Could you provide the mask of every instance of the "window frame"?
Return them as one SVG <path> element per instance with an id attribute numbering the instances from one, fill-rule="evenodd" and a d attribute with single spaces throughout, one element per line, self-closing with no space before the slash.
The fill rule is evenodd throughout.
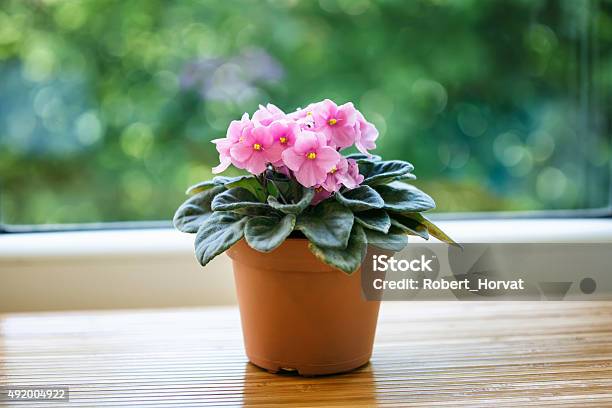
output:
<path id="1" fill-rule="evenodd" d="M 605 219 L 612 218 L 612 205 L 603 208 L 563 210 L 511 211 L 499 212 L 495 211 L 489 212 L 446 212 L 430 214 L 430 218 L 435 221 L 452 221 L 487 220 L 491 221 L 502 220 L 556 219 L 560 220 L 581 218 L 586 219 Z M 48 233 L 53 232 L 57 233 L 66 232 L 91 231 L 171 229 L 173 228 L 171 220 L 153 220 L 151 221 L 131 221 L 88 223 L 62 224 L 25 224 L 21 225 L 5 224 L 0 224 L 0 234 Z"/>
<path id="2" fill-rule="evenodd" d="M 492 211 L 488 212 L 478 211 L 430 213 L 432 220 L 451 221 L 478 220 L 541 219 L 558 219 L 583 218 L 587 219 L 612 218 L 612 157 L 607 162 L 609 179 L 608 206 L 597 208 L 551 210 L 516 211 Z M 96 222 L 61 224 L 10 224 L 0 222 L 0 234 L 62 232 L 85 231 L 127 230 L 172 228 L 172 222 L 168 220 Z M 585 64 L 580 64 L 579 71 L 581 80 L 587 82 L 589 86 L 583 84 L 578 97 L 585 100 L 592 101 L 595 97 L 598 102 L 604 105 L 612 103 L 612 94 L 594 89 L 591 85 L 594 62 L 590 60 Z M 594 29 L 592 25 L 587 24 L 580 27 L 583 35 L 580 42 L 578 52 L 590 54 L 598 58 L 600 56 L 593 50 L 594 46 L 598 52 L 601 48 L 598 43 L 593 43 L 591 36 Z M 612 146 L 611 120 L 607 116 L 598 126 L 598 137 L 605 138 Z M 593 126 L 594 117 L 587 107 L 583 114 L 587 127 Z M 590 4 L 588 14 L 599 11 L 601 0 L 587 1 Z M 2 220 L 2 212 L 0 206 L 0 220 Z"/>

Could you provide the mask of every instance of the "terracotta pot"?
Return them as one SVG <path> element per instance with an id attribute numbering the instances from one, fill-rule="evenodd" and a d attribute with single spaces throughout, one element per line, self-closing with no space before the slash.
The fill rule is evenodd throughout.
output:
<path id="1" fill-rule="evenodd" d="M 366 301 L 362 296 L 359 270 L 350 276 L 321 262 L 309 251 L 307 239 L 288 239 L 279 247 L 270 253 L 261 253 L 250 248 L 243 239 L 227 252 L 232 259 L 247 357 L 252 363 L 271 372 L 282 370 L 297 370 L 299 374 L 308 376 L 340 373 L 360 367 L 369 361 L 372 351 L 380 302 Z"/>

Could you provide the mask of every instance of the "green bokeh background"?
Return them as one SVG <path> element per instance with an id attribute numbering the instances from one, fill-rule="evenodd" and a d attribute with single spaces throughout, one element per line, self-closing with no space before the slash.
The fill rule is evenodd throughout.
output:
<path id="1" fill-rule="evenodd" d="M 418 184 L 436 199 L 439 211 L 487 211 L 597 208 L 607 206 L 610 193 L 608 113 L 612 66 L 612 5 L 610 1 L 584 0 L 463 0 L 175 1 L 129 0 L 46 1 L 4 0 L 0 5 L 0 206 L 3 223 L 31 224 L 170 219 L 188 185 L 210 177 L 218 158 L 210 140 L 223 136 L 229 122 L 269 101 L 288 111 L 326 97 L 341 103 L 351 100 L 381 132 L 376 152 L 387 159 L 405 159 L 415 164 Z"/>

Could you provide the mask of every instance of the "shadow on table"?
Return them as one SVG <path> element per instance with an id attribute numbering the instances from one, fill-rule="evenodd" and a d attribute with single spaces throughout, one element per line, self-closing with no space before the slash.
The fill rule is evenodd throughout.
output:
<path id="1" fill-rule="evenodd" d="M 246 363 L 244 373 L 243 406 L 263 404 L 285 404 L 292 407 L 305 404 L 313 406 L 328 406 L 341 404 L 347 406 L 359 405 L 376 406 L 376 391 L 372 367 L 369 363 L 356 370 L 348 373 L 336 375 L 313 377 L 304 377 L 291 373 L 272 374 L 250 363 Z"/>

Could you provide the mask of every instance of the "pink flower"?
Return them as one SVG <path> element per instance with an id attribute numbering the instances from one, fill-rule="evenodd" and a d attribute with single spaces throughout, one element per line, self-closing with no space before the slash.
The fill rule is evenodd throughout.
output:
<path id="1" fill-rule="evenodd" d="M 376 148 L 376 144 L 375 142 L 379 136 L 379 132 L 373 124 L 365 120 L 364 116 L 359 112 L 357 112 L 357 122 L 356 126 L 357 132 L 357 136 L 355 142 L 357 148 L 362 154 L 370 155 L 368 151 Z"/>
<path id="2" fill-rule="evenodd" d="M 240 164 L 235 167 L 245 168 L 250 172 L 254 174 L 259 174 L 266 170 L 267 164 L 276 162 L 280 160 L 282 149 L 274 142 L 274 138 L 267 128 L 263 127 L 256 127 L 252 128 L 246 128 L 241 137 L 241 140 L 230 148 L 230 156 Z"/>
<path id="3" fill-rule="evenodd" d="M 311 187 L 322 183 L 326 180 L 327 174 L 338 162 L 341 157 L 339 153 L 332 148 L 327 146 L 326 139 L 324 134 L 307 131 L 302 131 L 298 136 L 295 142 L 294 146 L 290 147 L 283 151 L 282 155 L 282 159 L 285 165 L 295 172 L 295 176 L 298 182 L 306 187 Z"/>
<path id="4" fill-rule="evenodd" d="M 297 123 L 287 120 L 279 120 L 271 123 L 267 128 L 269 132 L 273 137 L 274 141 L 272 148 L 276 150 L 273 154 L 279 158 L 278 162 L 273 162 L 274 166 L 279 166 L 283 165 L 281 158 L 282 151 L 289 147 L 294 145 L 298 133 L 300 129 Z"/>
<path id="5" fill-rule="evenodd" d="M 298 181 L 306 187 L 319 186 L 328 192 L 338 191 L 342 186 L 353 188 L 359 185 L 363 180 L 354 161 L 343 159 L 337 151 L 353 144 L 364 154 L 375 148 L 378 131 L 350 102 L 338 107 L 333 101 L 327 99 L 291 113 L 286 114 L 273 104 L 261 105 L 251 118 L 246 112 L 240 120 L 231 121 L 225 137 L 213 140 L 219 155 L 220 164 L 213 168 L 213 173 L 219 173 L 227 169 L 231 163 L 239 169 L 245 169 L 254 174 L 261 174 L 269 164 L 288 173 L 293 170 Z"/>
<path id="6" fill-rule="evenodd" d="M 317 186 L 316 188 L 315 186 L 315 194 L 312 200 L 310 205 L 314 206 L 325 200 L 330 197 L 333 194 L 322 187 L 321 186 Z"/>
<path id="7" fill-rule="evenodd" d="M 364 176 L 359 173 L 359 169 L 358 165 L 356 161 L 352 159 L 348 159 L 348 169 L 346 177 L 347 181 L 342 183 L 348 188 L 354 188 L 360 185 L 364 180 Z"/>
<path id="8" fill-rule="evenodd" d="M 359 174 L 357 164 L 354 160 L 350 159 L 341 158 L 339 162 L 328 172 L 326 180 L 321 185 L 327 192 L 335 192 L 339 190 L 342 185 L 350 189 L 357 187 L 363 181 L 364 177 Z"/>
<path id="9" fill-rule="evenodd" d="M 254 113 L 252 118 L 255 123 L 263 126 L 267 126 L 274 121 L 282 119 L 286 117 L 285 113 L 273 104 L 269 103 L 264 107 L 263 105 L 259 105 L 259 109 Z"/>
<path id="10" fill-rule="evenodd" d="M 297 123 L 301 129 L 306 130 L 310 130 L 314 129 L 314 119 L 312 109 L 312 104 L 306 108 L 297 110 L 287 115 L 289 118 Z"/>
<path id="11" fill-rule="evenodd" d="M 312 106 L 312 112 L 314 119 L 315 127 L 315 131 L 324 133 L 331 145 L 337 148 L 344 148 L 355 144 L 356 130 L 355 126 L 357 117 L 356 110 L 351 102 L 338 106 L 332 100 L 327 99 Z"/>
<path id="12" fill-rule="evenodd" d="M 219 153 L 220 164 L 212 169 L 213 174 L 220 173 L 227 169 L 233 161 L 230 152 L 231 147 L 237 143 L 238 143 L 244 131 L 248 128 L 253 126 L 248 113 L 244 113 L 240 121 L 235 120 L 230 123 L 225 138 L 216 139 L 211 141 L 216 145 L 216 148 Z M 234 164 L 238 167 L 243 168 L 240 163 L 236 161 Z"/>
<path id="13" fill-rule="evenodd" d="M 297 135 L 300 130 L 298 125 L 295 122 L 287 120 L 280 120 L 271 123 L 268 127 L 269 132 L 273 135 L 274 141 L 279 143 L 283 148 L 289 147 L 294 145 Z"/>
<path id="14" fill-rule="evenodd" d="M 348 171 L 348 164 L 347 159 L 341 158 L 338 162 L 327 174 L 326 180 L 321 184 L 322 188 L 329 192 L 335 192 L 339 190 L 341 186 L 345 176 Z"/>

